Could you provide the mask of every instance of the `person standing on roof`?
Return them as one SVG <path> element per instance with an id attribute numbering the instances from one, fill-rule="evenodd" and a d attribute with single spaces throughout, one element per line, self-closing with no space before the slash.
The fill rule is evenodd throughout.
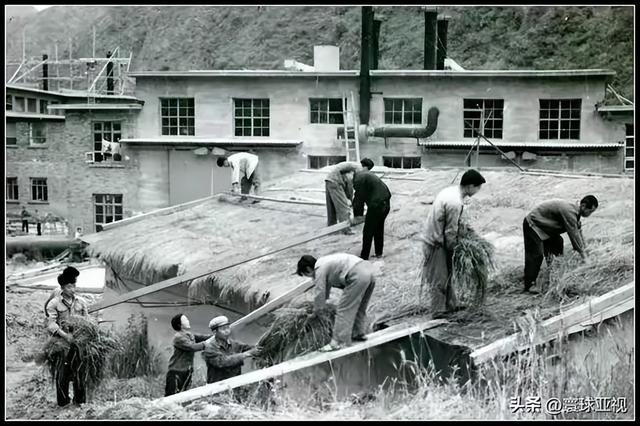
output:
<path id="1" fill-rule="evenodd" d="M 208 335 L 193 334 L 189 331 L 191 328 L 189 320 L 184 314 L 177 314 L 171 320 L 171 326 L 176 332 L 173 339 L 173 343 L 174 351 L 169 361 L 169 365 L 166 377 L 165 396 L 169 396 L 187 390 L 190 386 L 193 374 L 193 365 L 194 353 L 198 351 L 204 350 L 205 346 L 204 342 L 212 336 Z"/>
<path id="2" fill-rule="evenodd" d="M 384 223 L 390 211 L 390 202 L 391 194 L 386 184 L 376 175 L 370 171 L 370 167 L 355 173 L 353 184 L 355 195 L 353 203 L 354 218 L 352 220 L 352 224 L 356 224 L 364 222 L 362 251 L 360 257 L 364 260 L 368 260 L 372 243 L 372 239 L 375 243 L 375 257 L 381 258 L 383 254 L 384 236 Z M 367 207 L 366 217 L 363 217 L 365 203 Z"/>
<path id="3" fill-rule="evenodd" d="M 325 178 L 325 190 L 327 214 L 327 226 L 331 226 L 342 222 L 349 221 L 350 217 L 351 201 L 353 197 L 353 178 L 355 173 L 361 169 L 361 165 L 354 162 L 341 162 L 334 166 Z M 353 234 L 352 230 L 348 228 L 343 231 L 344 234 Z"/>
<path id="4" fill-rule="evenodd" d="M 220 167 L 232 167 L 232 192 L 237 193 L 239 189 L 242 194 L 249 194 L 251 187 L 253 187 L 255 195 L 259 195 L 261 182 L 259 168 L 259 157 L 253 154 L 243 152 L 224 157 L 219 157 L 216 164 Z"/>
<path id="5" fill-rule="evenodd" d="M 592 195 L 586 195 L 579 203 L 556 199 L 543 202 L 534 208 L 525 218 L 523 222 L 524 247 L 525 253 L 524 278 L 524 292 L 537 293 L 531 289 L 535 284 L 544 258 L 550 267 L 554 256 L 563 255 L 564 241 L 561 234 L 567 232 L 574 250 L 578 252 L 584 262 L 586 258 L 585 245 L 581 229 L 581 217 L 588 217 L 598 208 L 598 199 Z"/>
<path id="6" fill-rule="evenodd" d="M 74 316 L 88 316 L 88 305 L 84 299 L 75 295 L 75 277 L 70 272 L 67 276 L 63 273 L 57 278 L 61 288 L 61 292 L 46 304 L 46 310 L 49 320 L 47 329 L 51 335 L 60 337 L 68 342 L 70 346 L 65 359 L 58 362 L 55 367 L 57 371 L 55 375 L 57 404 L 63 407 L 71 402 L 69 396 L 69 384 L 73 381 L 73 404 L 81 404 L 86 402 L 86 388 L 84 380 L 84 367 L 81 362 L 78 348 L 74 342 L 71 331 L 66 328 L 65 321 Z"/>
<path id="7" fill-rule="evenodd" d="M 486 182 L 483 176 L 474 169 L 464 172 L 459 185 L 448 187 L 439 192 L 434 201 L 426 222 L 423 238 L 423 259 L 421 283 L 422 288 L 426 289 L 429 308 L 435 317 L 440 316 L 444 313 L 462 309 L 458 304 L 455 291 L 451 284 L 453 251 L 458 239 L 458 233 L 465 204 L 480 190 L 482 185 Z"/>
<path id="8" fill-rule="evenodd" d="M 336 350 L 348 345 L 353 341 L 366 341 L 366 327 L 367 323 L 366 312 L 375 284 L 375 279 L 372 264 L 354 255 L 345 253 L 337 253 L 318 258 L 308 255 L 302 256 L 298 262 L 296 274 L 313 278 L 316 295 L 314 301 L 314 312 L 318 312 L 324 308 L 332 287 L 336 287 L 343 290 L 341 299 L 338 303 L 331 342 L 319 350 L 324 351 Z"/>
<path id="9" fill-rule="evenodd" d="M 205 348 L 202 354 L 204 360 L 207 366 L 207 383 L 212 383 L 230 378 L 241 374 L 241 369 L 245 359 L 255 356 L 259 353 L 259 349 L 230 339 L 231 331 L 229 320 L 226 316 L 219 316 L 212 319 L 209 324 L 210 331 L 215 335 L 205 342 Z"/>
<path id="10" fill-rule="evenodd" d="M 31 215 L 30 214 L 23 205 L 22 209 L 21 214 L 22 232 L 26 232 L 28 235 L 29 231 L 29 222 L 28 220 Z"/>

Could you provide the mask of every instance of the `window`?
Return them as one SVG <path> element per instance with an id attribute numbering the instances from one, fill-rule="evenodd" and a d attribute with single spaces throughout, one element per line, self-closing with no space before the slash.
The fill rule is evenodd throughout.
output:
<path id="1" fill-rule="evenodd" d="M 98 226 L 102 227 L 106 224 L 123 219 L 123 205 L 122 201 L 123 197 L 122 194 L 94 194 L 94 199 L 95 221 L 96 231 L 98 231 Z"/>
<path id="2" fill-rule="evenodd" d="M 40 103 L 39 108 L 39 112 L 42 114 L 47 114 L 49 113 L 47 109 L 48 103 L 48 101 L 46 100 L 40 100 L 39 103 Z"/>
<path id="3" fill-rule="evenodd" d="M 14 99 L 13 110 L 17 112 L 24 112 L 25 110 L 25 99 L 21 97 L 15 97 Z"/>
<path id="4" fill-rule="evenodd" d="M 422 98 L 399 99 L 389 98 L 384 98 L 384 104 L 385 124 L 421 124 L 422 120 Z"/>
<path id="5" fill-rule="evenodd" d="M 631 124 L 625 124 L 626 135 L 625 148 L 625 161 L 624 166 L 625 170 L 629 171 L 634 169 L 634 159 L 635 161 L 634 152 L 634 126 L 631 122 Z"/>
<path id="6" fill-rule="evenodd" d="M 346 156 L 308 156 L 309 162 L 309 169 L 319 169 L 327 166 L 337 164 L 346 161 Z"/>
<path id="7" fill-rule="evenodd" d="M 13 99 L 12 95 L 6 95 L 6 105 L 5 110 L 8 111 L 12 111 Z"/>
<path id="8" fill-rule="evenodd" d="M 41 201 L 45 202 L 48 201 L 48 197 L 47 178 L 31 178 L 32 197 L 32 201 Z"/>
<path id="9" fill-rule="evenodd" d="M 39 112 L 37 110 L 37 99 L 29 98 L 27 98 L 27 112 L 35 113 Z"/>
<path id="10" fill-rule="evenodd" d="M 29 142 L 31 146 L 43 145 L 47 143 L 46 136 L 46 128 L 44 123 L 29 123 Z"/>
<path id="11" fill-rule="evenodd" d="M 194 98 L 166 98 L 161 100 L 162 135 L 170 135 L 195 136 L 194 116 L 195 118 L 194 103 Z"/>
<path id="12" fill-rule="evenodd" d="M 540 126 L 539 135 L 539 139 L 580 139 L 580 123 L 581 99 L 569 99 L 559 100 L 539 99 L 540 109 L 540 118 L 539 122 Z"/>
<path id="13" fill-rule="evenodd" d="M 121 122 L 93 122 L 94 144 L 94 161 L 101 162 L 104 160 L 109 159 L 116 161 L 120 161 L 120 156 L 113 156 L 112 153 L 106 153 L 103 155 L 102 151 L 103 145 L 102 141 L 104 140 L 110 142 L 119 142 L 121 138 Z"/>
<path id="14" fill-rule="evenodd" d="M 6 125 L 6 145 L 9 146 L 17 146 L 16 129 L 16 123 L 12 122 L 11 123 L 7 122 Z"/>
<path id="15" fill-rule="evenodd" d="M 19 201 L 18 182 L 17 177 L 7 177 L 6 184 L 6 200 L 9 201 Z"/>
<path id="16" fill-rule="evenodd" d="M 421 158 L 419 157 L 399 156 L 395 157 L 383 156 L 383 164 L 385 167 L 410 169 L 413 168 L 421 168 Z"/>
<path id="17" fill-rule="evenodd" d="M 344 124 L 343 115 L 343 107 L 341 98 L 334 98 L 326 99 L 310 98 L 310 123 L 329 124 Z"/>
<path id="18" fill-rule="evenodd" d="M 51 113 L 57 115 L 63 115 L 63 111 L 62 110 L 54 109 L 56 110 L 52 110 Z M 48 103 L 51 105 L 56 105 L 60 104 L 60 102 L 56 101 L 52 101 Z"/>
<path id="19" fill-rule="evenodd" d="M 270 106 L 269 99 L 234 99 L 234 132 L 235 136 L 269 136 L 270 122 Z"/>
<path id="20" fill-rule="evenodd" d="M 463 112 L 464 138 L 476 137 L 478 131 L 488 138 L 502 139 L 503 135 L 503 121 L 504 99 L 464 99 L 463 104 Z"/>

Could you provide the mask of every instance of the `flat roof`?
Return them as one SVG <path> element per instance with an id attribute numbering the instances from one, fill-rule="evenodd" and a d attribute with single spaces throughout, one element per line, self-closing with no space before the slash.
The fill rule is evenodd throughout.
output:
<path id="1" fill-rule="evenodd" d="M 471 71 L 435 70 L 371 70 L 371 77 L 378 77 L 574 77 L 597 76 L 614 76 L 616 72 L 604 69 L 584 69 L 580 70 L 475 70 Z M 331 72 L 314 72 L 279 70 L 192 70 L 190 71 L 142 71 L 130 72 L 130 76 L 138 78 L 167 77 L 358 77 L 361 73 L 357 70 L 342 70 Z"/>
<path id="2" fill-rule="evenodd" d="M 61 115 L 47 114 L 33 113 L 27 112 L 9 111 L 5 112 L 6 117 L 19 118 L 27 118 L 42 119 L 65 120 L 65 116 Z"/>
<path id="3" fill-rule="evenodd" d="M 164 136 L 166 137 L 148 138 L 137 138 L 121 139 L 120 143 L 126 143 L 130 145 L 163 145 L 186 146 L 253 146 L 276 147 L 294 147 L 302 143 L 302 140 L 289 140 L 262 138 L 237 138 L 231 137 L 227 138 L 205 137 L 183 136 Z"/>
<path id="4" fill-rule="evenodd" d="M 127 104 L 105 103 L 84 103 L 80 104 L 63 104 L 49 105 L 46 109 L 59 110 L 138 110 L 142 109 L 142 105 L 137 103 L 135 104 Z"/>
<path id="5" fill-rule="evenodd" d="M 74 98 L 81 97 L 87 97 L 88 95 L 86 91 L 59 91 L 45 90 L 12 84 L 5 84 L 6 89 L 18 90 L 23 91 L 36 93 L 47 94 L 53 96 L 70 97 Z M 138 99 L 136 97 L 127 95 L 115 95 L 97 94 L 92 95 L 93 98 L 108 99 L 117 99 L 132 100 L 137 101 Z"/>
<path id="6" fill-rule="evenodd" d="M 525 148 L 548 149 L 552 150 L 557 149 L 619 149 L 625 145 L 618 143 L 591 143 L 569 142 L 543 141 L 533 141 L 531 142 L 492 142 L 496 147 L 501 148 L 513 147 L 514 148 Z M 475 145 L 476 141 L 430 141 L 421 143 L 420 146 L 439 148 L 469 148 Z M 491 147 L 492 145 L 485 141 L 480 141 L 480 147 Z"/>

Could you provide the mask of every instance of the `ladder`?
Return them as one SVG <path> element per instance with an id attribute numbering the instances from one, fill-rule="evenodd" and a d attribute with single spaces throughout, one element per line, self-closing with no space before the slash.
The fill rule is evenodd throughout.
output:
<path id="1" fill-rule="evenodd" d="M 359 120 L 357 115 L 353 109 L 355 105 L 355 97 L 352 91 L 350 94 L 350 104 L 347 101 L 347 97 L 346 95 L 342 97 L 344 132 L 343 136 L 344 138 L 346 153 L 346 162 L 353 161 L 360 162 L 359 140 L 358 129 Z M 352 110 L 347 107 L 351 105 Z"/>

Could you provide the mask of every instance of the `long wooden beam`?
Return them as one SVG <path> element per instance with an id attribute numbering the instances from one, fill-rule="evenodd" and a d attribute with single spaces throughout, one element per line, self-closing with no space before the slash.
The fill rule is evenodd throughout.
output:
<path id="1" fill-rule="evenodd" d="M 556 316 L 541 322 L 538 326 L 538 330 L 533 340 L 527 331 L 514 334 L 496 341 L 472 352 L 470 357 L 476 365 L 480 364 L 496 357 L 506 355 L 532 347 L 585 328 L 590 325 L 620 314 L 621 307 L 626 308 L 630 306 L 629 301 L 634 301 L 635 282 L 626 285 L 574 307 Z"/>
<path id="2" fill-rule="evenodd" d="M 159 402 L 179 403 L 183 404 L 243 386 L 281 376 L 285 374 L 311 367 L 375 347 L 447 323 L 447 321 L 442 319 L 428 321 L 407 327 L 405 323 L 370 334 L 366 341 L 357 343 L 342 349 L 330 352 L 315 352 L 263 369 L 257 370 L 221 381 L 213 383 L 159 399 Z"/>
<path id="3" fill-rule="evenodd" d="M 342 222 L 318 231 L 303 234 L 292 240 L 284 243 L 282 246 L 267 251 L 262 254 L 248 257 L 239 257 L 224 262 L 219 266 L 213 269 L 202 269 L 153 284 L 119 296 L 109 301 L 102 301 L 89 308 L 90 313 L 137 298 L 163 290 L 167 288 L 227 269 L 264 257 L 283 251 L 295 246 L 338 232 L 350 227 L 349 222 Z"/>
<path id="4" fill-rule="evenodd" d="M 247 194 L 241 194 L 227 193 L 226 195 L 241 197 L 245 197 L 251 199 L 265 201 L 279 202 L 281 203 L 296 204 L 311 205 L 324 206 L 327 204 L 324 202 L 307 200 L 297 199 L 292 200 L 286 199 L 269 197 L 259 196 Z"/>

